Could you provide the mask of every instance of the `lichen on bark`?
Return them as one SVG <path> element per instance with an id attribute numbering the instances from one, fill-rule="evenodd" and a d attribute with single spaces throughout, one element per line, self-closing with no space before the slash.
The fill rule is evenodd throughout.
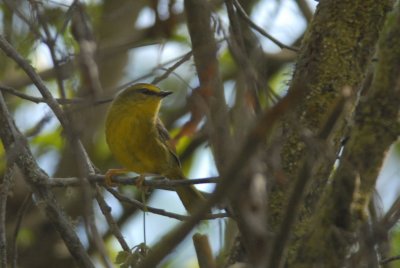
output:
<path id="1" fill-rule="evenodd" d="M 310 131 L 314 136 L 319 132 L 337 101 L 342 95 L 343 89 L 348 86 L 352 91 L 350 103 L 355 103 L 355 96 L 365 76 L 366 70 L 374 53 L 377 40 L 387 12 L 390 6 L 390 1 L 351 1 L 338 0 L 334 1 L 320 1 L 311 24 L 304 38 L 294 74 L 289 90 L 306 81 L 307 92 L 300 102 L 295 123 L 292 118 L 288 118 L 282 128 L 284 139 L 281 156 L 282 166 L 287 176 L 287 185 L 283 187 L 274 187 L 269 197 L 269 223 L 274 231 L 279 224 L 287 195 L 304 157 L 308 149 L 301 137 L 303 131 Z M 295 262 L 298 248 L 302 242 L 300 238 L 310 231 L 312 217 L 315 213 L 315 209 L 324 190 L 329 177 L 332 171 L 335 159 L 333 158 L 329 161 L 324 161 L 323 166 L 315 167 L 316 173 L 310 180 L 310 186 L 305 199 L 311 202 L 305 202 L 301 210 L 298 222 L 293 229 L 293 239 L 289 249 L 289 263 Z M 339 137 L 343 137 L 346 121 L 342 118 L 350 117 L 351 108 L 343 111 L 335 131 L 330 137 L 331 151 L 340 151 L 340 141 Z"/>

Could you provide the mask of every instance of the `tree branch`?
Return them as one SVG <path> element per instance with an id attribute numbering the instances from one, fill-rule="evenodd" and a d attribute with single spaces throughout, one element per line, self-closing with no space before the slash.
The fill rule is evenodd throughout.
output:
<path id="1" fill-rule="evenodd" d="M 18 258 L 18 254 L 17 239 L 23 218 L 25 214 L 31 206 L 33 202 L 32 201 L 32 193 L 29 193 L 25 198 L 21 206 L 18 211 L 17 215 L 17 219 L 13 235 L 13 240 L 11 246 L 12 244 L 10 255 L 12 259 L 12 268 L 14 268 L 18 267 L 17 262 Z"/>
<path id="2" fill-rule="evenodd" d="M 190 219 L 190 216 L 183 215 L 166 211 L 162 209 L 151 207 L 136 200 L 125 196 L 120 194 L 120 193 L 113 189 L 109 187 L 106 187 L 107 191 L 108 191 L 117 199 L 122 202 L 128 203 L 132 205 L 145 212 L 151 212 L 151 213 L 159 215 L 168 217 L 182 221 L 184 221 Z M 205 220 L 216 219 L 226 217 L 229 215 L 226 213 L 219 213 L 217 214 L 211 214 L 203 216 L 200 220 Z"/>
<path id="3" fill-rule="evenodd" d="M 240 16 L 254 29 L 262 35 L 266 37 L 279 47 L 282 49 L 284 48 L 297 52 L 300 50 L 298 48 L 294 48 L 290 46 L 284 44 L 269 34 L 263 29 L 253 22 L 248 16 L 245 11 L 240 4 L 238 0 L 233 0 L 234 5 L 236 8 Z"/>
<path id="4" fill-rule="evenodd" d="M 96 187 L 96 199 L 101 210 L 106 219 L 110 229 L 120 244 L 123 250 L 130 253 L 130 249 L 121 232 L 117 224 L 114 220 L 111 214 L 111 207 L 108 206 L 103 197 L 98 187 Z"/>
<path id="5" fill-rule="evenodd" d="M 163 189 L 170 190 L 174 191 L 176 187 L 181 186 L 199 184 L 212 183 L 216 183 L 219 181 L 219 177 L 214 177 L 199 179 L 177 180 L 171 180 L 167 178 L 163 177 L 158 177 L 155 179 L 145 179 L 142 183 L 141 179 L 138 175 L 137 177 L 128 178 L 124 177 L 112 177 L 111 180 L 112 183 L 123 185 L 135 185 L 139 181 L 139 179 L 143 186 L 148 187 L 159 189 Z M 52 178 L 48 181 L 48 185 L 52 187 L 61 187 L 80 186 L 80 179 L 76 177 L 71 177 L 69 178 Z M 87 177 L 87 180 L 92 183 L 96 183 L 105 184 L 105 175 L 94 174 Z"/>
<path id="6" fill-rule="evenodd" d="M 217 45 L 211 25 L 211 7 L 209 2 L 204 0 L 185 0 L 184 4 L 190 38 L 192 43 L 193 56 L 200 86 L 198 90 L 202 97 L 202 101 L 206 103 L 207 107 L 204 107 L 202 112 L 206 114 L 207 118 L 206 128 L 209 134 L 211 145 L 214 151 L 214 156 L 217 167 L 219 171 L 223 170 L 226 166 L 228 156 L 232 151 L 232 140 L 229 128 L 229 117 L 228 108 L 225 100 L 223 84 L 219 71 L 219 63 L 217 57 Z M 192 117 L 196 111 L 192 110 Z"/>
<path id="7" fill-rule="evenodd" d="M 192 238 L 193 240 L 199 265 L 200 268 L 214 268 L 216 267 L 207 235 L 201 235 L 203 234 L 196 233 Z"/>
<path id="8" fill-rule="evenodd" d="M 0 189 L 0 267 L 7 267 L 7 248 L 6 227 L 6 208 L 7 200 L 9 193 L 12 178 L 14 171 L 14 163 L 15 162 L 11 161 L 7 163 L 7 167 L 4 175 Z"/>
<path id="9" fill-rule="evenodd" d="M 8 157 L 9 162 L 15 161 L 18 166 L 24 175 L 24 178 L 34 194 L 38 201 L 38 205 L 45 213 L 50 221 L 63 239 L 71 254 L 79 267 L 94 267 L 82 244 L 65 216 L 63 211 L 56 200 L 55 197 L 47 183 L 49 179 L 48 175 L 38 166 L 30 150 L 26 139 L 19 131 L 16 127 L 8 111 L 2 95 L 0 93 L 0 126 L 0 137 Z M 4 40 L 0 36 L 0 47 Z"/>
<path id="10" fill-rule="evenodd" d="M 25 72 L 31 79 L 43 97 L 45 101 L 55 114 L 60 122 L 64 129 L 69 129 L 65 126 L 69 125 L 66 118 L 63 113 L 59 105 L 45 85 L 43 81 L 26 59 L 23 58 L 8 42 L 3 35 L 0 35 L 0 47 L 6 55 L 14 60 Z"/>

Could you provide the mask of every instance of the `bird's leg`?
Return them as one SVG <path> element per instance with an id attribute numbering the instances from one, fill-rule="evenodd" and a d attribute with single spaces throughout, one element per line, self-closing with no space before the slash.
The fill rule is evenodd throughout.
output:
<path id="1" fill-rule="evenodd" d="M 148 189 L 148 188 L 149 187 L 144 185 L 145 178 L 145 174 L 139 174 L 139 175 L 136 179 L 134 184 L 139 191 L 140 191 L 141 195 L 142 202 L 144 205 L 143 211 L 146 212 L 147 212 L 147 206 L 146 197 Z"/>
<path id="2" fill-rule="evenodd" d="M 136 180 L 135 182 L 135 186 L 140 189 L 144 188 L 143 187 L 144 182 L 145 178 L 145 175 L 143 174 L 139 174 L 139 175 Z"/>
<path id="3" fill-rule="evenodd" d="M 149 187 L 145 185 L 144 184 L 145 178 L 146 176 L 150 176 L 153 174 L 139 174 L 139 175 L 136 180 L 135 182 L 135 186 L 140 190 L 146 194 L 149 189 Z"/>
<path id="4" fill-rule="evenodd" d="M 105 184 L 110 187 L 115 187 L 119 184 L 113 182 L 112 179 L 113 176 L 115 175 L 119 175 L 124 174 L 128 172 L 130 172 L 126 169 L 109 169 L 105 174 Z"/>

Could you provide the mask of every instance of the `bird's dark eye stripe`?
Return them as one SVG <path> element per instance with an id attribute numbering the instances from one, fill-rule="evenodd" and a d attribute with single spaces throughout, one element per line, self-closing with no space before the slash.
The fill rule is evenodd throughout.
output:
<path id="1" fill-rule="evenodd" d="M 143 88 L 138 91 L 141 93 L 147 95 L 158 95 L 158 92 L 154 91 L 144 88 Z"/>

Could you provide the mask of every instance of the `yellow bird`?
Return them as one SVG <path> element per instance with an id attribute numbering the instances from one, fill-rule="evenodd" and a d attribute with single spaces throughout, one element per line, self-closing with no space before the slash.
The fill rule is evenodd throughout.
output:
<path id="1" fill-rule="evenodd" d="M 140 83 L 127 88 L 118 94 L 110 106 L 107 114 L 105 128 L 106 140 L 111 151 L 114 156 L 126 169 L 125 171 L 132 171 L 141 175 L 158 174 L 174 180 L 186 179 L 182 172 L 180 163 L 168 132 L 165 128 L 158 116 L 159 111 L 162 99 L 173 92 L 163 91 L 151 84 Z M 177 187 L 176 191 L 184 206 L 189 213 L 193 213 L 197 205 L 204 201 L 204 197 L 193 185 Z M 106 174 L 106 178 L 122 171 L 110 170 Z"/>

